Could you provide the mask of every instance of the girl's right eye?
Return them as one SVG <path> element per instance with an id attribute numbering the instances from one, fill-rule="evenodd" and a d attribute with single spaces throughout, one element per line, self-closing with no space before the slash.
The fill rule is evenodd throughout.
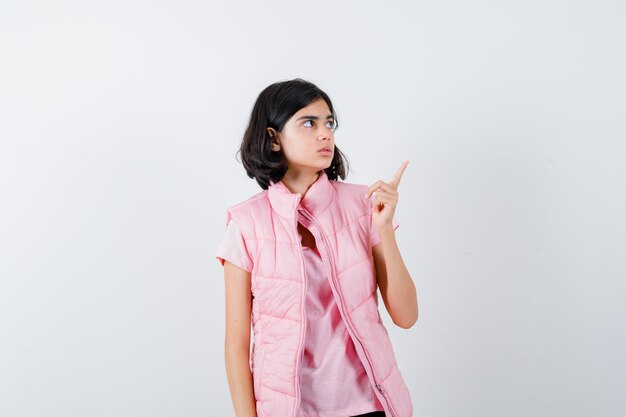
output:
<path id="1" fill-rule="evenodd" d="M 304 123 L 308 123 L 311 122 L 312 124 L 312 120 L 306 120 L 303 124 L 304 126 Z"/>

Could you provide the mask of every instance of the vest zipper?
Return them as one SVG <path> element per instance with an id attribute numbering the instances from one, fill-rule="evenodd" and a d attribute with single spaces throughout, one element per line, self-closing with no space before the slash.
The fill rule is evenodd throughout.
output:
<path id="1" fill-rule="evenodd" d="M 303 359 L 304 351 L 303 344 L 304 346 L 304 340 L 306 336 L 306 313 L 305 309 L 306 303 L 306 298 L 307 282 L 302 250 L 302 245 L 299 239 L 297 228 L 298 222 L 298 218 L 296 214 L 295 219 L 295 236 L 300 248 L 299 253 L 299 257 L 301 269 L 301 275 L 303 284 L 302 295 L 302 319 L 303 327 L 300 338 L 299 345 L 300 355 L 296 365 L 296 374 L 297 378 L 296 391 L 296 404 L 293 416 L 297 416 L 297 411 L 301 402 L 301 364 Z"/>
<path id="2" fill-rule="evenodd" d="M 367 365 L 374 380 L 376 389 L 378 390 L 385 400 L 391 413 L 391 417 L 397 417 L 397 415 L 388 396 L 380 384 L 376 382 L 377 378 L 374 374 L 374 370 L 371 363 L 371 359 L 361 340 L 357 337 L 347 313 L 344 311 L 344 305 L 341 294 L 334 280 L 336 275 L 334 268 L 334 261 L 326 235 L 319 224 L 307 210 L 303 208 L 302 213 L 304 217 L 316 224 L 321 236 L 324 241 L 324 245 L 330 262 L 331 274 L 331 283 L 340 299 L 339 307 L 350 334 L 353 340 L 357 340 L 366 357 Z"/>

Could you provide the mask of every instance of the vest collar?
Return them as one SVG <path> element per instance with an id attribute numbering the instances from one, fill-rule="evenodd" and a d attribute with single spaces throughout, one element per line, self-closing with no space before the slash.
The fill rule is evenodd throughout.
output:
<path id="1" fill-rule="evenodd" d="M 300 193 L 292 193 L 281 180 L 275 183 L 271 180 L 268 189 L 268 196 L 271 206 L 277 213 L 283 217 L 293 219 L 296 215 L 297 210 L 301 205 L 314 216 L 319 214 L 327 208 L 335 195 L 335 190 L 324 170 L 320 170 L 318 179 L 311 185 L 303 198 Z"/>

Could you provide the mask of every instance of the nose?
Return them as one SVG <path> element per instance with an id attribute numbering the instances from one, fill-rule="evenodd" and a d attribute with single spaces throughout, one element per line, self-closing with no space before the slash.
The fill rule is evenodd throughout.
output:
<path id="1" fill-rule="evenodd" d="M 333 133 L 332 129 L 325 127 L 324 128 L 323 127 L 317 137 L 319 141 L 320 140 L 326 139 L 331 140 L 333 139 Z"/>

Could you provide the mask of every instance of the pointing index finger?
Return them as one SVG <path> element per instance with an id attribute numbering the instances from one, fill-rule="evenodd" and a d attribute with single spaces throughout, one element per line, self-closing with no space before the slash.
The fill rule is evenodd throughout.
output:
<path id="1" fill-rule="evenodd" d="M 394 175 L 394 176 L 391 182 L 395 188 L 397 188 L 399 184 L 402 177 L 404 171 L 409 162 L 408 160 L 405 160 L 398 169 Z"/>

